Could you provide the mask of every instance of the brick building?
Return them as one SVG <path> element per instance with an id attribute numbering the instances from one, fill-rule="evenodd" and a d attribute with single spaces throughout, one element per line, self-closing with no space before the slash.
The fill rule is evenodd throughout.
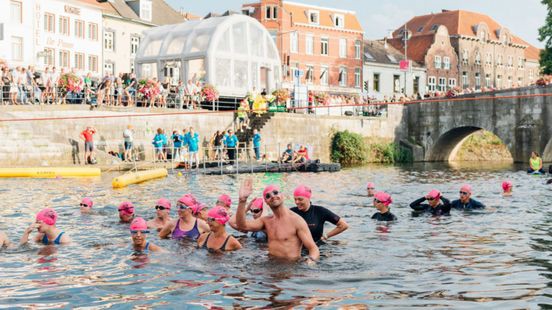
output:
<path id="1" fill-rule="evenodd" d="M 459 86 L 463 88 L 470 88 L 479 89 L 483 87 L 504 88 L 529 85 L 538 78 L 539 65 L 538 67 L 539 50 L 513 34 L 509 29 L 501 25 L 487 15 L 460 10 L 451 11 L 443 10 L 439 13 L 414 17 L 406 23 L 406 28 L 410 37 L 408 52 L 409 56 L 423 53 L 426 43 L 419 47 L 416 43 L 423 37 L 435 35 L 439 32 L 445 33 L 442 28 L 446 28 L 450 38 L 450 42 L 458 58 L 457 77 Z M 403 47 L 401 38 L 404 36 L 405 26 L 403 25 L 393 32 L 394 46 Z M 433 62 L 436 66 L 444 64 L 444 60 L 437 55 L 425 52 L 426 63 Z M 428 85 L 431 85 L 432 76 L 428 67 Z"/>
<path id="2" fill-rule="evenodd" d="M 292 88 L 296 82 L 295 73 L 298 69 L 304 73 L 300 78 L 300 83 L 308 86 L 309 90 L 322 91 L 339 94 L 360 94 L 362 87 L 362 71 L 363 65 L 362 54 L 363 31 L 355 12 L 278 0 L 261 0 L 260 2 L 243 5 L 242 12 L 257 19 L 267 28 L 277 45 L 283 65 L 283 87 Z"/>

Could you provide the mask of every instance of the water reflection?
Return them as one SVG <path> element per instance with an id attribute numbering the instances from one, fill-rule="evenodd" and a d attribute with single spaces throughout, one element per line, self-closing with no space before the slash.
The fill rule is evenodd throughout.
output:
<path id="1" fill-rule="evenodd" d="M 527 176 L 522 167 L 484 164 L 468 166 L 418 164 L 405 166 L 371 166 L 344 170 L 338 173 L 254 175 L 258 196 L 264 183 L 278 183 L 286 195 L 287 207 L 293 206 L 291 191 L 299 184 L 309 184 L 314 191 L 313 202 L 332 209 L 349 223 L 350 229 L 321 248 L 321 262 L 312 268 L 301 264 L 283 264 L 268 257 L 265 246 L 245 237 L 241 238 L 244 249 L 235 253 L 211 255 L 189 243 L 181 244 L 151 236 L 153 242 L 170 251 L 166 254 L 133 257 L 127 227 L 118 223 L 116 207 L 123 199 L 132 201 L 139 215 L 149 219 L 155 215 L 151 207 L 160 196 L 174 201 L 186 192 L 193 192 L 203 202 L 212 207 L 221 192 L 232 193 L 233 200 L 237 200 L 237 189 L 243 176 L 170 176 L 166 179 L 142 184 L 115 191 L 110 188 L 111 174 L 98 179 L 0 180 L 0 199 L 4 206 L 0 211 L 0 230 L 5 231 L 12 241 L 18 239 L 40 209 L 53 206 L 59 214 L 58 225 L 74 239 L 74 245 L 59 247 L 31 244 L 27 247 L 2 250 L 0 264 L 0 307 L 151 307 L 182 308 L 184 304 L 199 307 L 313 308 L 318 307 L 363 309 L 368 307 L 498 308 L 547 308 L 552 304 L 552 267 L 550 253 L 552 245 L 552 212 L 548 210 L 552 194 L 542 177 Z M 435 187 L 450 199 L 457 199 L 459 185 L 468 181 L 474 189 L 474 198 L 485 203 L 488 209 L 477 212 L 460 212 L 453 210 L 450 217 L 411 217 L 408 204 Z M 375 210 L 370 199 L 364 197 L 366 181 L 374 181 L 378 190 L 384 190 L 393 196 L 392 212 L 400 219 L 394 224 L 384 225 L 370 219 Z M 83 196 L 94 197 L 94 215 L 80 215 L 78 204 Z M 514 185 L 513 197 L 501 197 L 501 181 L 511 179 Z"/>

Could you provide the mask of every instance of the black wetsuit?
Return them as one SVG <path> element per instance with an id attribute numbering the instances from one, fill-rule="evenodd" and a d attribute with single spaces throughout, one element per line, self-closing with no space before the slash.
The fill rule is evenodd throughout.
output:
<path id="1" fill-rule="evenodd" d="M 324 223 L 327 221 L 335 225 L 340 221 L 340 217 L 329 210 L 323 207 L 317 206 L 311 204 L 310 208 L 305 212 L 301 211 L 296 207 L 291 208 L 290 210 L 296 213 L 304 219 L 308 226 L 312 236 L 315 242 L 319 241 L 323 235 Z"/>
<path id="2" fill-rule="evenodd" d="M 452 208 L 460 210 L 467 210 L 480 209 L 484 209 L 485 205 L 478 201 L 470 198 L 468 203 L 467 204 L 463 204 L 459 199 L 452 201 L 451 204 Z"/>
<path id="3" fill-rule="evenodd" d="M 420 213 L 429 212 L 434 216 L 445 215 L 450 215 L 451 205 L 449 200 L 443 197 L 440 197 L 441 203 L 433 209 L 429 204 L 421 202 L 427 201 L 425 197 L 421 197 L 423 198 L 418 199 L 410 204 L 410 207 L 416 211 L 416 213 Z"/>
<path id="4" fill-rule="evenodd" d="M 372 215 L 371 219 L 374 219 L 378 221 L 396 221 L 397 219 L 397 217 L 389 211 L 388 211 L 385 213 L 378 212 Z"/>

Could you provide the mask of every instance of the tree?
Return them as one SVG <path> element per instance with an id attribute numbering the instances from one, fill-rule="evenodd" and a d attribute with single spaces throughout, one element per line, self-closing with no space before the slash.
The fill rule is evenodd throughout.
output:
<path id="1" fill-rule="evenodd" d="M 552 0 L 541 0 L 541 3 L 547 7 L 547 16 L 544 24 L 539 30 L 539 39 L 541 42 L 545 42 L 545 48 L 541 51 L 540 56 L 540 63 L 542 70 L 542 74 L 552 74 Z"/>

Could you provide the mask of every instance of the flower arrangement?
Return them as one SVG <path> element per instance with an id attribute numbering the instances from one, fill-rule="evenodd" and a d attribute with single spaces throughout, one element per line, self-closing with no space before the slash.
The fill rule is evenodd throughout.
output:
<path id="1" fill-rule="evenodd" d="M 59 79 L 58 86 L 60 89 L 62 93 L 73 92 L 80 92 L 81 90 L 81 81 L 79 77 L 72 73 L 66 73 L 62 75 L 61 75 Z"/>
<path id="2" fill-rule="evenodd" d="M 327 93 L 323 92 L 318 92 L 320 93 L 315 93 L 314 96 L 316 102 L 322 105 L 328 105 L 329 103 L 329 96 Z"/>
<path id="3" fill-rule="evenodd" d="M 214 101 L 218 99 L 219 98 L 219 94 L 215 87 L 214 86 L 210 84 L 206 84 L 201 90 L 201 97 L 206 101 Z"/>
<path id="4" fill-rule="evenodd" d="M 289 90 L 281 88 L 274 91 L 273 91 L 272 95 L 276 98 L 276 102 L 279 104 L 284 104 L 290 99 L 290 95 Z"/>
<path id="5" fill-rule="evenodd" d="M 145 99 L 149 100 L 151 98 L 156 95 L 155 90 L 153 86 L 153 82 L 150 80 L 140 80 L 139 84 L 140 86 L 138 90 L 138 93 L 142 95 Z"/>

